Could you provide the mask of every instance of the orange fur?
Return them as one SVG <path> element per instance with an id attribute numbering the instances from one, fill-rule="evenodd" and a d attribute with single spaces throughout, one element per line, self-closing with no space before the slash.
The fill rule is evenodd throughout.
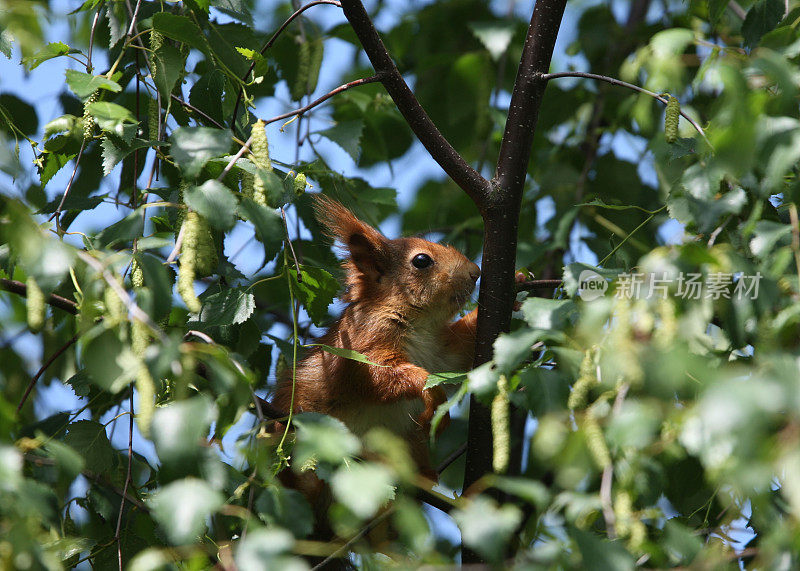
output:
<path id="1" fill-rule="evenodd" d="M 428 456 L 427 437 L 436 408 L 446 400 L 441 387 L 423 390 L 429 373 L 470 369 L 475 336 L 476 310 L 454 323 L 453 318 L 472 292 L 481 270 L 455 249 L 418 238 L 388 239 L 336 201 L 320 195 L 315 204 L 316 215 L 330 237 L 340 242 L 350 255 L 344 262 L 346 291 L 340 298 L 348 304 L 340 318 L 319 341 L 324 344 L 358 351 L 380 366 L 372 366 L 339 357 L 317 348 L 297 365 L 294 412 L 321 412 L 340 419 L 357 435 L 375 426 L 384 426 L 405 438 L 421 473 L 435 478 Z M 279 382 L 273 402 L 280 410 L 289 410 L 292 390 L 292 376 L 290 370 Z M 420 254 L 426 254 L 433 262 L 429 267 L 417 268 L 411 261 Z"/>

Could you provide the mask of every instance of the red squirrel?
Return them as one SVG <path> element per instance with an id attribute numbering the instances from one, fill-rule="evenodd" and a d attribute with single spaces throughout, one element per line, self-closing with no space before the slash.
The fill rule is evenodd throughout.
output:
<path id="1" fill-rule="evenodd" d="M 339 319 L 320 340 L 321 344 L 359 351 L 379 367 L 336 356 L 317 347 L 297 365 L 293 412 L 321 412 L 339 419 L 354 433 L 360 435 L 377 426 L 388 428 L 407 440 L 413 458 L 423 475 L 436 479 L 430 464 L 427 442 L 431 421 L 437 407 L 445 401 L 444 391 L 439 387 L 424 389 L 429 372 L 464 371 L 472 366 L 475 337 L 477 309 L 453 323 L 453 318 L 470 296 L 480 275 L 479 267 L 453 248 L 417 238 L 388 239 L 335 200 L 319 195 L 314 204 L 316 217 L 329 237 L 341 243 L 350 256 L 343 262 L 346 290 L 340 299 L 348 304 Z M 273 401 L 277 409 L 288 411 L 292 405 L 292 373 L 290 369 L 279 381 Z"/>

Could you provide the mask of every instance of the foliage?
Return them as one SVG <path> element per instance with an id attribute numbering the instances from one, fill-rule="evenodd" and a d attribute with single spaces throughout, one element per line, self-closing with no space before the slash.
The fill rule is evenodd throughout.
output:
<path id="1" fill-rule="evenodd" d="M 269 132 L 270 151 L 243 148 L 264 108 L 288 97 L 296 109 L 323 95 L 327 76 L 342 84 L 373 72 L 356 53 L 360 42 L 333 6 L 314 6 L 261 50 L 294 9 L 287 3 L 226 0 L 70 2 L 72 32 L 47 44 L 48 0 L 6 0 L 0 13 L 0 67 L 23 66 L 32 73 L 70 63 L 60 80 L 60 115 L 44 116 L 35 94 L 0 93 L 0 184 L 15 181 L 0 197 L 0 279 L 0 337 L 0 558 L 3 568 L 162 568 L 306 568 L 301 555 L 331 554 L 337 546 L 309 543 L 315 513 L 303 495 L 276 478 L 290 456 L 294 471 L 313 466 L 334 494 L 329 523 L 362 565 L 453 564 L 460 544 L 418 500 L 419 482 L 402 441 L 385 432 L 356 438 L 336 419 L 310 413 L 297 416 L 291 434 L 268 435 L 258 399 L 335 315 L 338 265 L 313 217 L 304 182 L 340 200 L 373 225 L 399 213 L 395 189 L 369 185 L 380 165 L 419 158 L 409 127 L 379 82 L 352 87 Z M 622 15 L 607 2 L 570 6 L 552 71 L 575 67 L 637 85 L 679 105 L 704 131 L 670 114 L 668 140 L 663 132 L 664 106 L 651 95 L 595 80 L 551 78 L 539 115 L 521 210 L 516 264 L 540 277 L 564 279 L 564 287 L 525 299 L 510 332 L 496 338 L 494 359 L 465 375 L 436 375 L 428 383 L 450 385 L 453 420 L 433 448 L 441 461 L 467 439 L 466 410 L 453 405 L 471 394 L 496 412 L 495 436 L 512 433 L 508 454 L 471 490 L 461 490 L 465 464 L 457 460 L 440 475 L 448 509 L 466 547 L 488 561 L 513 566 L 614 569 L 679 566 L 797 568 L 800 536 L 800 392 L 800 282 L 798 57 L 800 5 L 772 0 L 659 4 L 633 0 Z M 429 115 L 468 163 L 485 175 L 499 147 L 529 13 L 527 5 L 508 12 L 478 0 L 447 0 L 423 5 L 383 2 L 370 9 L 393 56 Z M 481 220 L 466 194 L 448 179 L 433 175 L 420 181 L 413 203 L 401 215 L 402 232 L 437 234 L 475 259 L 480 252 Z M 246 273 L 231 245 L 242 228 L 255 234 L 246 252 L 259 267 Z M 592 302 L 579 295 L 588 269 L 610 286 Z M 361 530 L 387 520 L 394 529 L 380 541 Z M 80 406 L 67 409 L 52 395 L 73 392 Z M 687 295 L 687 276 L 704 285 L 699 297 Z M 353 162 L 336 165 L 334 144 Z"/>

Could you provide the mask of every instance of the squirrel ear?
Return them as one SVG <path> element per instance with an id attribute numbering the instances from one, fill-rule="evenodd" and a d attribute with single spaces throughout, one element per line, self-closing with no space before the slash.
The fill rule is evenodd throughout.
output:
<path id="1" fill-rule="evenodd" d="M 341 241 L 349 251 L 352 261 L 358 270 L 372 279 L 378 279 L 384 272 L 386 267 L 388 251 L 388 240 L 374 228 L 358 219 L 351 211 L 336 201 L 324 195 L 318 195 L 315 199 L 314 208 L 317 219 L 331 238 Z"/>

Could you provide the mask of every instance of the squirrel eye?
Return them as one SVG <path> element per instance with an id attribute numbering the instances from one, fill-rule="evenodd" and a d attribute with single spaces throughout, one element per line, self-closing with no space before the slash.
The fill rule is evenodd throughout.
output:
<path id="1" fill-rule="evenodd" d="M 428 267 L 433 264 L 433 260 L 428 254 L 421 253 L 414 256 L 411 262 L 413 266 L 419 269 L 423 269 Z"/>

